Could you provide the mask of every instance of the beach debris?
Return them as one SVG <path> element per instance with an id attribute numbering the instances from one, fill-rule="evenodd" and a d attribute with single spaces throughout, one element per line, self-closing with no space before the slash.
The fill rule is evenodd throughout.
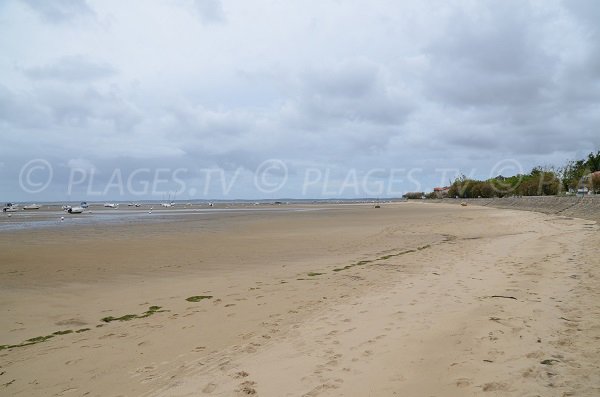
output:
<path id="1" fill-rule="evenodd" d="M 492 298 L 502 298 L 509 299 L 518 300 L 517 298 L 512 296 L 497 295 L 493 295 L 489 297 Z"/>
<path id="2" fill-rule="evenodd" d="M 565 321 L 572 322 L 576 322 L 576 320 L 574 320 L 568 319 L 564 317 L 561 317 L 559 318 Z"/>
<path id="3" fill-rule="evenodd" d="M 75 331 L 68 329 L 70 330 L 57 331 L 52 334 L 54 335 L 64 335 L 69 334 L 74 332 Z"/>
<path id="4" fill-rule="evenodd" d="M 193 296 L 186 298 L 186 301 L 193 302 L 197 302 L 201 301 L 205 299 L 212 299 L 213 297 L 214 296 L 206 295 L 202 295 L 198 296 Z"/>
<path id="5" fill-rule="evenodd" d="M 559 360 L 553 359 L 545 359 L 540 362 L 540 364 L 547 365 L 553 365 L 554 362 L 559 362 Z"/>

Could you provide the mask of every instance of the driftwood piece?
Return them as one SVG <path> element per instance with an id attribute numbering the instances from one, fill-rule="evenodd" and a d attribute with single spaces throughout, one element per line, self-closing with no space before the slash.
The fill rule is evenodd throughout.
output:
<path id="1" fill-rule="evenodd" d="M 503 298 L 517 300 L 517 298 L 512 296 L 495 295 L 492 295 L 491 298 Z"/>

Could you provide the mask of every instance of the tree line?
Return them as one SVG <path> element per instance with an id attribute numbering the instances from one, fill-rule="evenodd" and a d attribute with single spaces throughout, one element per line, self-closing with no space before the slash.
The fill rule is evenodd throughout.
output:
<path id="1" fill-rule="evenodd" d="M 519 174 L 508 178 L 501 175 L 485 180 L 470 179 L 463 175 L 453 181 L 447 193 L 448 197 L 471 198 L 487 198 L 511 196 L 524 196 L 557 195 L 570 192 L 575 192 L 581 189 L 600 194 L 600 151 L 590 153 L 585 159 L 568 161 L 566 165 L 560 168 L 550 167 L 535 167 L 529 174 Z M 434 193 L 430 193 L 427 197 L 434 198 L 439 197 Z"/>

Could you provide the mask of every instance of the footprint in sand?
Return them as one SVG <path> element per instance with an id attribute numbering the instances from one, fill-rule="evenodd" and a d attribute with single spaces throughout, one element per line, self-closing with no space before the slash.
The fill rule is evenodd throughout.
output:
<path id="1" fill-rule="evenodd" d="M 483 385 L 482 389 L 484 392 L 495 391 L 509 391 L 509 386 L 505 383 L 495 382 L 491 382 Z"/>
<path id="2" fill-rule="evenodd" d="M 256 383 L 252 381 L 247 381 L 240 384 L 240 389 L 237 391 L 242 395 L 254 395 L 257 393 L 254 387 Z"/>
<path id="3" fill-rule="evenodd" d="M 73 365 L 83 360 L 80 357 L 79 359 L 71 360 L 65 362 L 65 365 Z"/>
<path id="4" fill-rule="evenodd" d="M 209 394 L 215 391 L 217 387 L 217 385 L 216 384 L 211 382 L 212 383 L 208 383 L 202 390 L 203 393 Z"/>
<path id="5" fill-rule="evenodd" d="M 249 376 L 249 373 L 245 371 L 238 371 L 234 376 L 234 378 L 238 379 L 240 378 L 244 378 Z"/>

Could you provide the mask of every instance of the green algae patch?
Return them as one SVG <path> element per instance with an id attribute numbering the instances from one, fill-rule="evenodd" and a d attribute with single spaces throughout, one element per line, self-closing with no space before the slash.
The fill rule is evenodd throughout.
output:
<path id="1" fill-rule="evenodd" d="M 214 296 L 206 295 L 201 295 L 199 296 L 193 296 L 186 298 L 186 301 L 191 302 L 198 302 L 207 299 L 212 299 L 213 297 Z"/>
<path id="2" fill-rule="evenodd" d="M 150 306 L 148 310 L 141 314 L 128 314 L 118 317 L 109 316 L 101 319 L 102 322 L 109 323 L 115 321 L 129 321 L 135 319 L 145 318 L 157 313 L 161 312 L 165 312 L 167 310 L 161 310 L 161 306 Z"/>

